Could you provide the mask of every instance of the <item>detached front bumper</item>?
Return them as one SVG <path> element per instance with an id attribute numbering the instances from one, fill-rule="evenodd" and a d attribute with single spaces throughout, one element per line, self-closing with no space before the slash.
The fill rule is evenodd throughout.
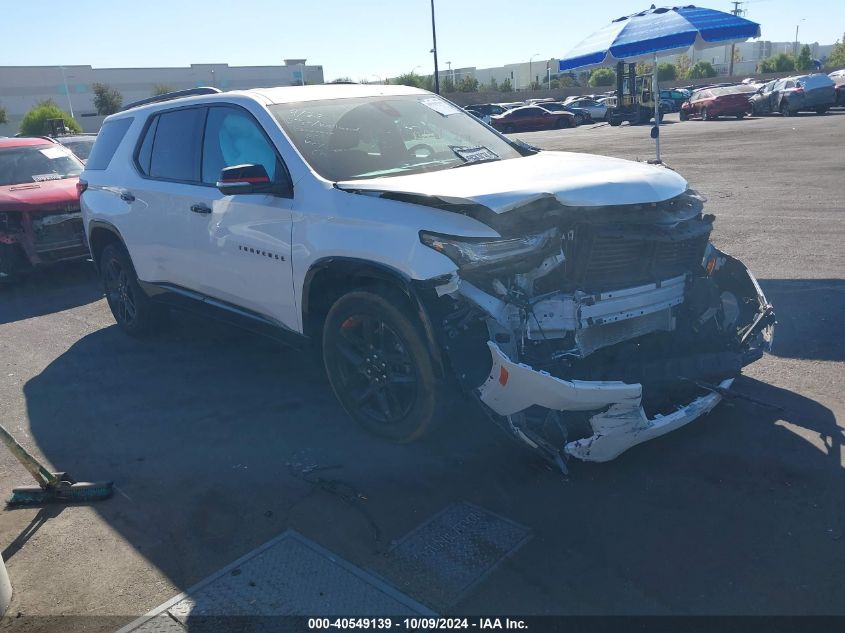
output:
<path id="1" fill-rule="evenodd" d="M 518 420 L 531 407 L 541 407 L 552 412 L 596 412 L 588 419 L 592 434 L 553 448 L 558 452 L 583 460 L 601 462 L 613 459 L 631 447 L 679 428 L 709 412 L 720 402 L 738 374 L 720 376 L 718 385 L 699 384 L 709 392 L 686 403 L 679 403 L 674 411 L 649 418 L 642 405 L 643 385 L 616 381 L 596 381 L 566 380 L 512 360 L 491 340 L 486 343 L 492 358 L 492 365 L 488 378 L 476 389 L 480 400 L 495 413 L 506 418 L 513 434 L 530 445 L 538 447 L 520 428 Z M 771 349 L 774 333 L 774 312 L 753 275 L 736 260 L 715 250 L 721 259 L 717 266 L 734 267 L 739 279 L 746 274 L 745 283 L 750 297 L 756 295 L 757 315 L 740 331 L 741 367 L 753 362 Z"/>
<path id="2" fill-rule="evenodd" d="M 668 415 L 658 415 L 649 420 L 641 404 L 642 385 L 616 382 L 566 381 L 520 363 L 513 362 L 492 342 L 488 342 L 493 362 L 490 377 L 478 388 L 482 402 L 500 415 L 510 416 L 536 405 L 552 410 L 569 411 L 601 410 L 589 419 L 593 432 L 592 436 L 567 443 L 563 448 L 566 454 L 587 461 L 602 462 L 612 460 L 627 449 L 681 427 L 712 410 L 723 399 L 719 393 L 712 392 L 696 399 Z M 719 389 L 728 389 L 735 379 L 729 378 L 719 384 Z"/>

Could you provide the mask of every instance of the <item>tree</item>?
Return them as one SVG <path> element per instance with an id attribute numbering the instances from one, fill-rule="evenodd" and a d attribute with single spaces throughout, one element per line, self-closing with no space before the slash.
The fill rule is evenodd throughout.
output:
<path id="1" fill-rule="evenodd" d="M 810 70 L 813 66 L 813 60 L 812 60 L 810 47 L 806 44 L 804 44 L 801 49 L 797 59 L 795 61 L 796 70 Z"/>
<path id="2" fill-rule="evenodd" d="M 829 67 L 840 67 L 845 66 L 845 38 L 841 41 L 837 41 L 834 46 L 826 61 L 826 65 Z"/>
<path id="3" fill-rule="evenodd" d="M 678 59 L 677 66 L 679 77 L 686 77 L 690 68 L 691 62 L 689 57 L 686 53 L 679 55 Z"/>
<path id="4" fill-rule="evenodd" d="M 495 92 L 499 91 L 499 87 L 495 78 L 491 76 L 490 82 L 484 89 L 491 92 Z"/>
<path id="5" fill-rule="evenodd" d="M 30 110 L 26 113 L 21 122 L 20 131 L 21 135 L 28 136 L 39 136 L 49 134 L 51 131 L 48 123 L 48 119 L 63 119 L 66 127 L 73 132 L 81 132 L 82 128 L 69 114 L 65 112 L 51 99 L 39 102 Z"/>
<path id="6" fill-rule="evenodd" d="M 698 60 L 689 70 L 687 74 L 687 79 L 695 79 L 716 77 L 717 73 L 711 63 L 704 60 Z"/>
<path id="7" fill-rule="evenodd" d="M 657 71 L 658 81 L 675 81 L 678 77 L 678 70 L 675 65 L 667 62 L 657 64 Z"/>
<path id="8" fill-rule="evenodd" d="M 107 84 L 95 83 L 91 85 L 94 94 L 93 103 L 99 115 L 110 115 L 116 113 L 121 109 L 123 102 L 123 97 L 116 89 L 110 88 Z"/>
<path id="9" fill-rule="evenodd" d="M 606 86 L 613 86 L 616 82 L 616 74 L 611 68 L 599 68 L 591 73 L 588 84 L 593 87 Z"/>
<path id="10" fill-rule="evenodd" d="M 767 58 L 758 63 L 758 72 L 764 73 L 783 72 L 795 71 L 795 58 L 791 55 L 785 53 L 781 53 L 775 56 Z"/>
<path id="11" fill-rule="evenodd" d="M 335 79 L 328 83 L 338 84 L 339 83 L 354 83 L 350 77 L 340 77 Z"/>
<path id="12" fill-rule="evenodd" d="M 509 93 L 513 91 L 513 87 L 510 79 L 506 78 L 499 86 L 499 91 L 505 93 Z"/>
<path id="13" fill-rule="evenodd" d="M 467 75 L 462 78 L 457 87 L 460 92 L 468 93 L 469 92 L 477 92 L 478 90 L 479 84 L 478 80 L 471 76 Z"/>
<path id="14" fill-rule="evenodd" d="M 412 70 L 411 72 L 402 74 L 395 78 L 394 79 L 394 84 L 398 85 L 402 85 L 420 88 L 423 84 L 423 78 Z"/>
<path id="15" fill-rule="evenodd" d="M 153 85 L 152 96 L 159 96 L 171 92 L 175 91 L 174 87 L 170 85 L 162 83 L 158 83 Z"/>
<path id="16" fill-rule="evenodd" d="M 440 82 L 441 93 L 452 93 L 456 92 L 456 88 L 455 84 L 452 79 L 451 75 L 446 75 Z"/>
<path id="17" fill-rule="evenodd" d="M 0 106 L 0 125 L 5 124 L 8 122 L 6 107 Z"/>

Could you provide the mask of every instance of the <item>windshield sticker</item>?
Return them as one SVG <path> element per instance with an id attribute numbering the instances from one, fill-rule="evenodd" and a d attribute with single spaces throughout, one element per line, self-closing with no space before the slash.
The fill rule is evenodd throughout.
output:
<path id="1" fill-rule="evenodd" d="M 500 158 L 497 154 L 484 146 L 472 147 L 450 146 L 450 149 L 459 157 L 468 163 L 475 162 L 497 160 Z"/>
<path id="2" fill-rule="evenodd" d="M 48 174 L 32 175 L 33 182 L 42 182 L 52 180 L 58 180 L 62 178 L 61 174 L 53 173 Z"/>
<path id="3" fill-rule="evenodd" d="M 48 148 L 39 150 L 42 155 L 49 159 L 55 159 L 63 157 L 66 155 L 65 151 L 60 147 L 52 147 Z"/>
<path id="4" fill-rule="evenodd" d="M 454 114 L 459 113 L 460 109 L 448 102 L 438 97 L 421 98 L 420 102 L 427 107 L 444 116 L 448 116 Z"/>

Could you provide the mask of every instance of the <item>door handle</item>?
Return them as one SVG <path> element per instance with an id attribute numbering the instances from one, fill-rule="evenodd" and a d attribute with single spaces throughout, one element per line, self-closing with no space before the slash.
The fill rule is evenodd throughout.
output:
<path id="1" fill-rule="evenodd" d="M 205 204 L 195 204 L 190 207 L 190 209 L 192 212 L 200 214 L 210 214 L 213 210 Z"/>
<path id="2" fill-rule="evenodd" d="M 135 197 L 131 192 L 127 191 L 122 191 L 120 194 L 120 199 L 124 201 L 125 202 L 130 203 L 135 201 Z"/>

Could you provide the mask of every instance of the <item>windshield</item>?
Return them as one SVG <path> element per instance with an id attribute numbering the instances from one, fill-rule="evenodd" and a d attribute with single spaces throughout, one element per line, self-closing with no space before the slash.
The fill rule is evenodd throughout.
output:
<path id="1" fill-rule="evenodd" d="M 58 144 L 44 144 L 0 149 L 0 186 L 22 184 L 75 177 L 83 171 L 83 165 L 70 150 Z"/>
<path id="2" fill-rule="evenodd" d="M 369 178 L 438 170 L 476 162 L 521 157 L 520 153 L 506 141 L 468 114 L 435 95 L 422 94 L 407 96 L 387 96 L 302 102 L 274 105 L 269 108 L 305 159 L 321 176 L 332 181 Z"/>

